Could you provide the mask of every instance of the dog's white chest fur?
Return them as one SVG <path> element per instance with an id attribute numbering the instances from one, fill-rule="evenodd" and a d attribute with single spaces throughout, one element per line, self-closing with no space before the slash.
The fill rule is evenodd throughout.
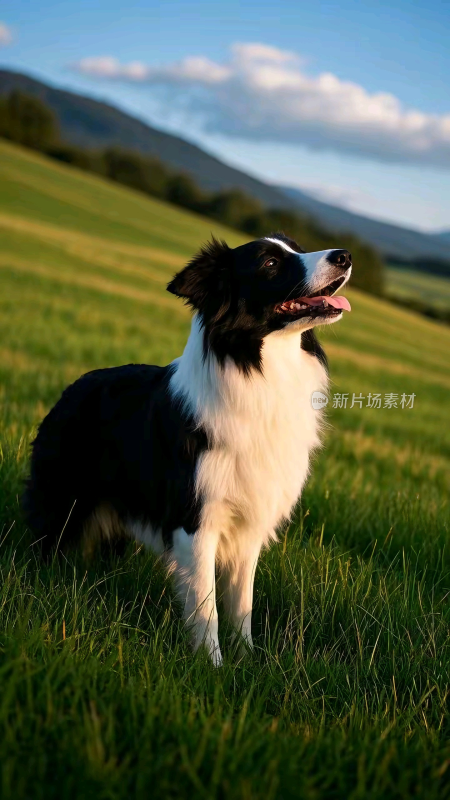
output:
<path id="1" fill-rule="evenodd" d="M 310 451 L 319 444 L 320 413 L 312 408 L 311 392 L 326 388 L 327 378 L 325 370 L 318 359 L 300 348 L 300 332 L 269 335 L 264 341 L 262 373 L 254 371 L 246 377 L 230 359 L 222 368 L 211 354 L 203 359 L 202 332 L 198 319 L 194 317 L 191 333 L 183 356 L 175 362 L 176 369 L 171 380 L 171 388 L 207 433 L 212 446 L 199 460 L 196 477 L 196 486 L 202 501 L 202 528 L 214 528 L 233 550 L 232 541 L 235 536 L 255 534 L 264 545 L 275 537 L 276 527 L 289 516 L 298 498 L 307 475 Z"/>

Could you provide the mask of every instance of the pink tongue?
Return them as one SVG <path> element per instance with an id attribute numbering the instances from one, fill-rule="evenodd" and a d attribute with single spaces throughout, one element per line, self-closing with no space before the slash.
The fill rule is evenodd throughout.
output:
<path id="1" fill-rule="evenodd" d="M 349 302 L 346 297 L 342 296 L 333 296 L 329 297 L 321 296 L 316 297 L 302 297 L 297 299 L 297 302 L 313 306 L 317 306 L 321 305 L 325 303 L 337 309 L 351 311 L 351 306 Z"/>

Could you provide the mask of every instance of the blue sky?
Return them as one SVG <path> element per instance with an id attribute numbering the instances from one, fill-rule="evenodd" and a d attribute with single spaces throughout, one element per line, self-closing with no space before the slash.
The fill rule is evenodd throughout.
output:
<path id="1" fill-rule="evenodd" d="M 445 2 L 384 2 L 290 2 L 238 1 L 139 3 L 41 0 L 39 4 L 17 0 L 1 18 L 12 38 L 0 33 L 0 64 L 25 71 L 52 82 L 108 100 L 158 126 L 179 133 L 235 165 L 268 180 L 306 188 L 321 197 L 357 211 L 427 230 L 450 228 L 450 54 L 448 44 L 450 6 Z"/>

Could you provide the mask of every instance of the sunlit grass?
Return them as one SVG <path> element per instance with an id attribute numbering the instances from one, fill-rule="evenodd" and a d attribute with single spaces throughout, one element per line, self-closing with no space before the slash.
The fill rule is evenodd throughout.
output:
<path id="1" fill-rule="evenodd" d="M 446 309 L 450 308 L 450 278 L 425 273 L 418 271 L 399 268 L 389 267 L 386 271 L 386 288 L 389 294 L 397 297 L 412 298 L 437 307 Z"/>

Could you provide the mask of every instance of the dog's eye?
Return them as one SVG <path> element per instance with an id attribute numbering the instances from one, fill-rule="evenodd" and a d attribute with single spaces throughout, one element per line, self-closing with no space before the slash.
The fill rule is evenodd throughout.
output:
<path id="1" fill-rule="evenodd" d="M 265 264 L 264 262 L 264 267 L 269 268 L 273 268 L 277 266 L 279 262 L 278 263 L 278 259 L 271 257 L 270 259 L 266 260 Z"/>

